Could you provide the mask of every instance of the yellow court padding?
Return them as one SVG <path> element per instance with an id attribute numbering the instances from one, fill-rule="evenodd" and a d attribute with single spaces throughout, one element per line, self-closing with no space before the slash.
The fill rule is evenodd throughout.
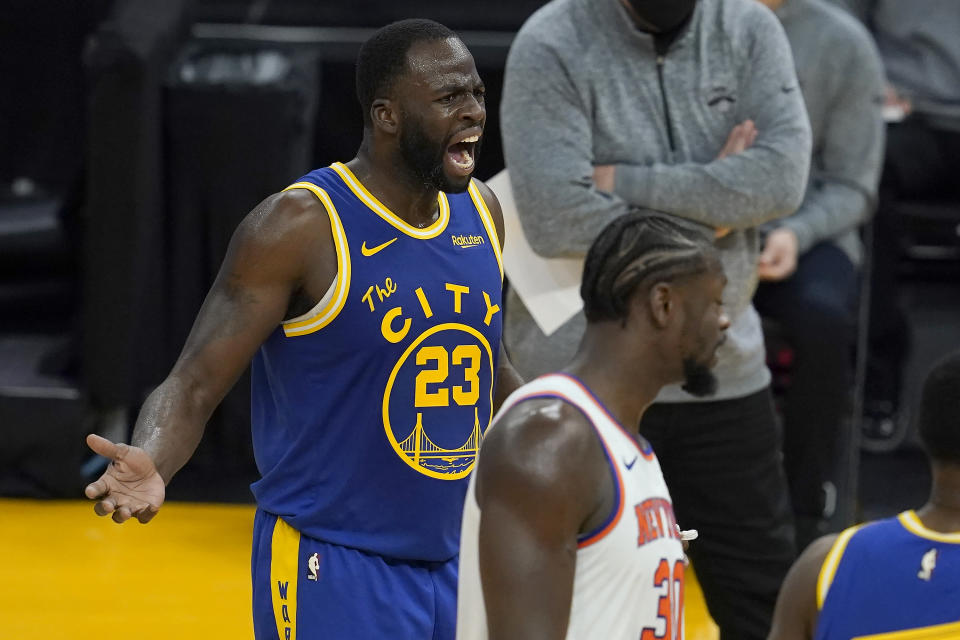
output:
<path id="1" fill-rule="evenodd" d="M 100 640 L 104 638 L 127 638 L 141 640 L 188 638 L 252 638 L 250 582 L 250 551 L 254 510 L 251 506 L 167 503 L 148 526 L 131 520 L 121 526 L 94 514 L 92 503 L 80 501 L 37 501 L 0 499 L 0 639 L 43 638 L 50 640 Z"/>
<path id="2" fill-rule="evenodd" d="M 47 640 L 100 640 L 111 637 L 138 640 L 176 640 L 181 638 L 230 639 L 252 639 L 250 580 L 250 550 L 254 510 L 252 506 L 168 503 L 148 526 L 132 521 L 120 526 L 93 513 L 92 503 L 81 501 L 45 501 L 0 499 L 0 639 L 43 638 Z M 708 616 L 692 570 L 686 573 L 686 640 L 716 640 L 719 634 Z"/>

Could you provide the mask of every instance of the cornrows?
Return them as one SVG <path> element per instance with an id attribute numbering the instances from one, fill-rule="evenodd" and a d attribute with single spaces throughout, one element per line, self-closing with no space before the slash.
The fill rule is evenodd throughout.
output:
<path id="1" fill-rule="evenodd" d="M 648 288 L 657 282 L 667 282 L 706 271 L 709 264 L 709 257 L 716 253 L 708 238 L 692 229 L 680 225 L 664 215 L 630 212 L 619 217 L 604 228 L 591 247 L 587 255 L 581 288 L 585 314 L 589 321 L 626 319 L 629 299 L 636 290 Z"/>

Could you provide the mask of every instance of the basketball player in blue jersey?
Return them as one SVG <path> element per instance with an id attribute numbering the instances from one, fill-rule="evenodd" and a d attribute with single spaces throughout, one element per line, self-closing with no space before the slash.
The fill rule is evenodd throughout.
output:
<path id="1" fill-rule="evenodd" d="M 85 489 L 98 514 L 149 522 L 163 503 L 165 485 L 193 454 L 208 416 L 252 359 L 252 434 L 260 478 L 252 488 L 257 501 L 252 558 L 254 626 L 257 639 L 446 639 L 454 637 L 457 557 L 463 499 L 481 440 L 500 398 L 519 385 L 500 347 L 503 225 L 499 203 L 486 186 L 471 178 L 485 122 L 484 88 L 469 51 L 450 29 L 428 20 L 407 20 L 382 28 L 362 46 L 357 63 L 357 89 L 365 123 L 362 143 L 355 159 L 311 172 L 255 208 L 237 229 L 222 267 L 173 371 L 142 407 L 130 446 L 89 435 L 90 448 L 113 461 L 102 477 Z"/>
<path id="2" fill-rule="evenodd" d="M 637 431 L 641 416 L 664 384 L 686 380 L 685 389 L 697 395 L 709 395 L 717 385 L 711 370 L 730 321 L 721 307 L 726 279 L 712 240 L 665 217 L 626 213 L 606 227 L 587 253 L 581 290 L 588 325 L 575 358 L 561 373 L 545 375 L 523 386 L 508 398 L 487 436 L 466 499 L 461 541 L 457 639 L 462 640 L 513 639 L 623 640 L 682 639 L 684 554 L 668 491 L 654 453 Z"/>
<path id="3" fill-rule="evenodd" d="M 919 511 L 908 510 L 895 517 L 861 525 L 818 539 L 800 556 L 786 577 L 776 607 L 770 640 L 835 640 L 855 638 L 895 640 L 960 638 L 960 352 L 955 352 L 934 365 L 924 384 L 918 423 L 919 433 L 931 462 L 932 488 L 927 502 Z"/>

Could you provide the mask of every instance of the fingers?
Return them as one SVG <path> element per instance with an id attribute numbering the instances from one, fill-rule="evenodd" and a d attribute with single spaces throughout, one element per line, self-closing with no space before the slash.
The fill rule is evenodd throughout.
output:
<path id="1" fill-rule="evenodd" d="M 106 516 L 115 511 L 116 507 L 115 501 L 109 497 L 97 502 L 94 506 L 94 511 L 99 516 Z"/>
<path id="2" fill-rule="evenodd" d="M 116 444 L 111 441 L 96 434 L 87 434 L 86 441 L 87 445 L 96 453 L 112 460 L 116 460 L 121 459 L 126 450 L 127 445 Z"/>
<path id="3" fill-rule="evenodd" d="M 733 127 L 723 148 L 717 158 L 721 158 L 739 153 L 750 147 L 756 138 L 757 134 L 757 130 L 752 120 L 745 120 L 745 121 Z"/>
<path id="4" fill-rule="evenodd" d="M 116 523 L 121 524 L 134 517 L 142 524 L 148 523 L 157 515 L 159 508 L 153 505 L 145 503 L 141 503 L 133 506 L 123 504 L 118 506 L 112 498 L 107 498 L 96 503 L 94 508 L 95 513 L 100 516 L 111 515 L 112 520 Z"/>
<path id="5" fill-rule="evenodd" d="M 158 508 L 148 504 L 144 506 L 144 508 L 136 512 L 136 516 L 138 520 L 141 524 L 147 524 L 158 512 Z"/>
<path id="6" fill-rule="evenodd" d="M 102 476 L 101 478 L 94 482 L 87 485 L 84 490 L 84 493 L 87 498 L 94 499 L 98 498 L 107 494 L 109 490 L 106 482 Z"/>

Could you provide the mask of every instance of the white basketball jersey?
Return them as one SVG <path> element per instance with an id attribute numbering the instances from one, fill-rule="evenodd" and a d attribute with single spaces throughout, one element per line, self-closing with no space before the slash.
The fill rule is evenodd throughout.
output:
<path id="1" fill-rule="evenodd" d="M 520 388 L 507 399 L 490 428 L 496 428 L 496 422 L 510 407 L 529 399 L 555 397 L 579 409 L 592 424 L 602 444 L 612 476 L 616 495 L 612 512 L 600 527 L 579 538 L 570 616 L 566 639 L 571 640 L 682 640 L 683 632 L 684 557 L 669 494 L 658 461 L 648 444 L 646 450 L 618 423 L 585 385 L 574 377 L 563 374 L 551 374 L 537 379 Z M 461 536 L 457 629 L 457 640 L 487 640 L 488 632 L 479 569 L 478 538 L 481 513 L 476 500 L 474 471 L 466 497 Z"/>

